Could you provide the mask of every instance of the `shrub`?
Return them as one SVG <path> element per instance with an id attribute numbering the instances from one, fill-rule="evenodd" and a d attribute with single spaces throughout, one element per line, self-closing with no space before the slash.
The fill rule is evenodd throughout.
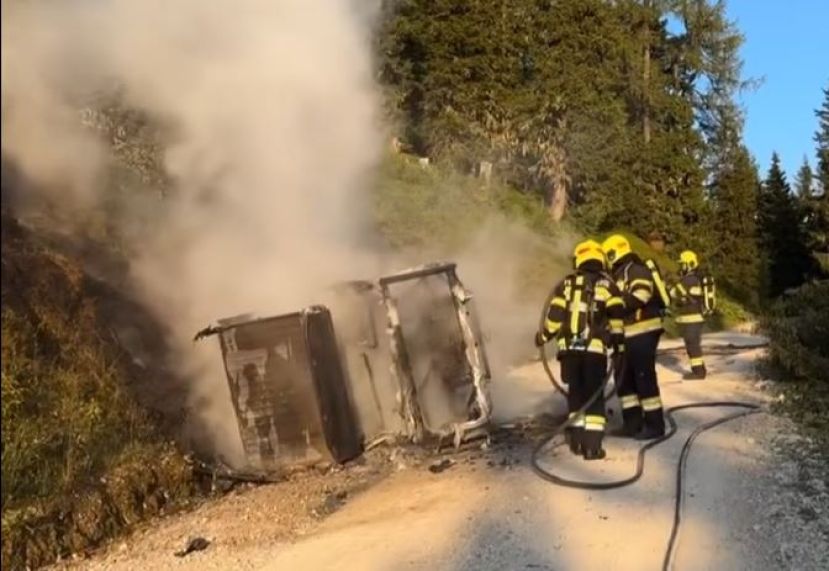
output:
<path id="1" fill-rule="evenodd" d="M 778 300 L 761 322 L 770 342 L 768 363 L 779 380 L 784 383 L 786 397 L 784 407 L 795 419 L 818 438 L 829 444 L 829 280 L 804 285 L 793 293 Z"/>
<path id="2" fill-rule="evenodd" d="M 783 297 L 775 303 L 762 322 L 770 340 L 769 362 L 785 374 L 785 378 L 794 381 L 805 381 L 829 385 L 829 281 L 822 281 L 805 285 L 792 294 Z"/>

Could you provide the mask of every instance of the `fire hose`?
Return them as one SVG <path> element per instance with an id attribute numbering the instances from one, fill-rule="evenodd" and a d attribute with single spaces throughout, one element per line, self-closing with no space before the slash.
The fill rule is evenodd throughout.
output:
<path id="1" fill-rule="evenodd" d="M 581 407 L 564 422 L 553 429 L 552 433 L 538 444 L 532 452 L 531 462 L 534 472 L 544 480 L 559 486 L 591 490 L 608 490 L 631 485 L 640 479 L 644 472 L 646 452 L 674 436 L 679 428 L 672 413 L 693 408 L 742 408 L 739 412 L 705 423 L 697 427 L 684 442 L 677 466 L 673 523 L 663 559 L 662 570 L 666 571 L 672 567 L 681 521 L 684 492 L 684 483 L 687 460 L 693 443 L 700 434 L 721 424 L 756 413 L 764 412 L 758 404 L 740 401 L 709 401 L 689 403 L 668 408 L 664 412 L 670 428 L 663 436 L 648 442 L 638 450 L 636 468 L 632 476 L 619 480 L 603 482 L 593 482 L 574 480 L 559 476 L 545 469 L 539 462 L 539 454 L 549 447 L 550 443 L 583 414 L 604 392 L 616 368 L 624 370 L 624 356 L 617 361 L 612 359 L 606 375 L 601 385 Z M 539 356 L 545 371 L 556 390 L 566 397 L 568 392 L 557 379 L 551 368 L 545 346 L 539 348 Z M 543 328 L 546 320 L 547 312 L 555 294 L 554 288 L 545 300 L 539 325 L 539 331 Z M 723 347 L 731 350 L 740 349 L 751 349 L 764 346 L 761 344 L 742 346 L 727 345 Z M 555 444 L 552 448 L 563 445 L 563 440 Z M 610 396 L 618 390 L 615 386 Z"/>

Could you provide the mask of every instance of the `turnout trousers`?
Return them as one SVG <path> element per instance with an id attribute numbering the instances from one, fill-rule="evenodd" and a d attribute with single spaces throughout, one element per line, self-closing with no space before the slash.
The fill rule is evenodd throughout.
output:
<path id="1" fill-rule="evenodd" d="M 566 437 L 574 454 L 587 454 L 596 453 L 601 450 L 606 422 L 605 411 L 605 403 L 603 391 L 582 414 L 578 412 L 602 386 L 607 370 L 607 357 L 602 354 L 585 351 L 568 351 L 560 356 L 560 363 L 562 380 L 568 385 L 568 407 L 571 419 L 576 417 L 572 425 L 566 429 Z"/>
<path id="2" fill-rule="evenodd" d="M 623 433 L 633 437 L 643 429 L 664 433 L 665 423 L 656 372 L 656 352 L 662 331 L 654 331 L 625 338 L 624 367 L 617 379 L 624 426 Z"/>
<path id="3" fill-rule="evenodd" d="M 694 378 L 704 379 L 707 373 L 704 361 L 702 347 L 702 335 L 704 323 L 688 323 L 678 325 L 680 333 L 684 341 L 690 364 Z"/>

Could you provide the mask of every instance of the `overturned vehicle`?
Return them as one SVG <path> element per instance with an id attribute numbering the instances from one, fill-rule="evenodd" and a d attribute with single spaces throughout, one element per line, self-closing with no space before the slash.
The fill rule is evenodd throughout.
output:
<path id="1" fill-rule="evenodd" d="M 452 441 L 456 445 L 487 432 L 492 412 L 488 386 L 490 374 L 481 331 L 470 293 L 461 282 L 452 263 L 426 265 L 383 277 L 375 282 L 357 281 L 339 284 L 326 294 L 323 303 L 294 313 L 266 318 L 237 318 L 221 320 L 197 334 L 197 338 L 217 335 L 245 454 L 250 466 L 266 471 L 325 462 L 344 462 L 360 455 L 368 447 L 385 440 L 405 440 L 416 443 Z"/>

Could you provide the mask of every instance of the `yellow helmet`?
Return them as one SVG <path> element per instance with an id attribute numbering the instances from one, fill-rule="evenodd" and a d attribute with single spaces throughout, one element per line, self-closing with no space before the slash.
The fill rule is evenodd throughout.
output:
<path id="1" fill-rule="evenodd" d="M 602 244 L 602 248 L 606 256 L 608 262 L 612 265 L 619 259 L 632 252 L 632 250 L 629 242 L 623 235 L 615 234 L 606 239 Z"/>
<path id="2" fill-rule="evenodd" d="M 574 264 L 577 269 L 584 263 L 592 260 L 600 262 L 603 268 L 606 264 L 606 259 L 604 253 L 600 244 L 593 240 L 587 240 L 578 244 L 574 250 Z"/>
<path id="3" fill-rule="evenodd" d="M 680 253 L 679 263 L 681 270 L 685 271 L 689 271 L 698 268 L 698 258 L 695 252 L 688 250 L 686 250 Z"/>

